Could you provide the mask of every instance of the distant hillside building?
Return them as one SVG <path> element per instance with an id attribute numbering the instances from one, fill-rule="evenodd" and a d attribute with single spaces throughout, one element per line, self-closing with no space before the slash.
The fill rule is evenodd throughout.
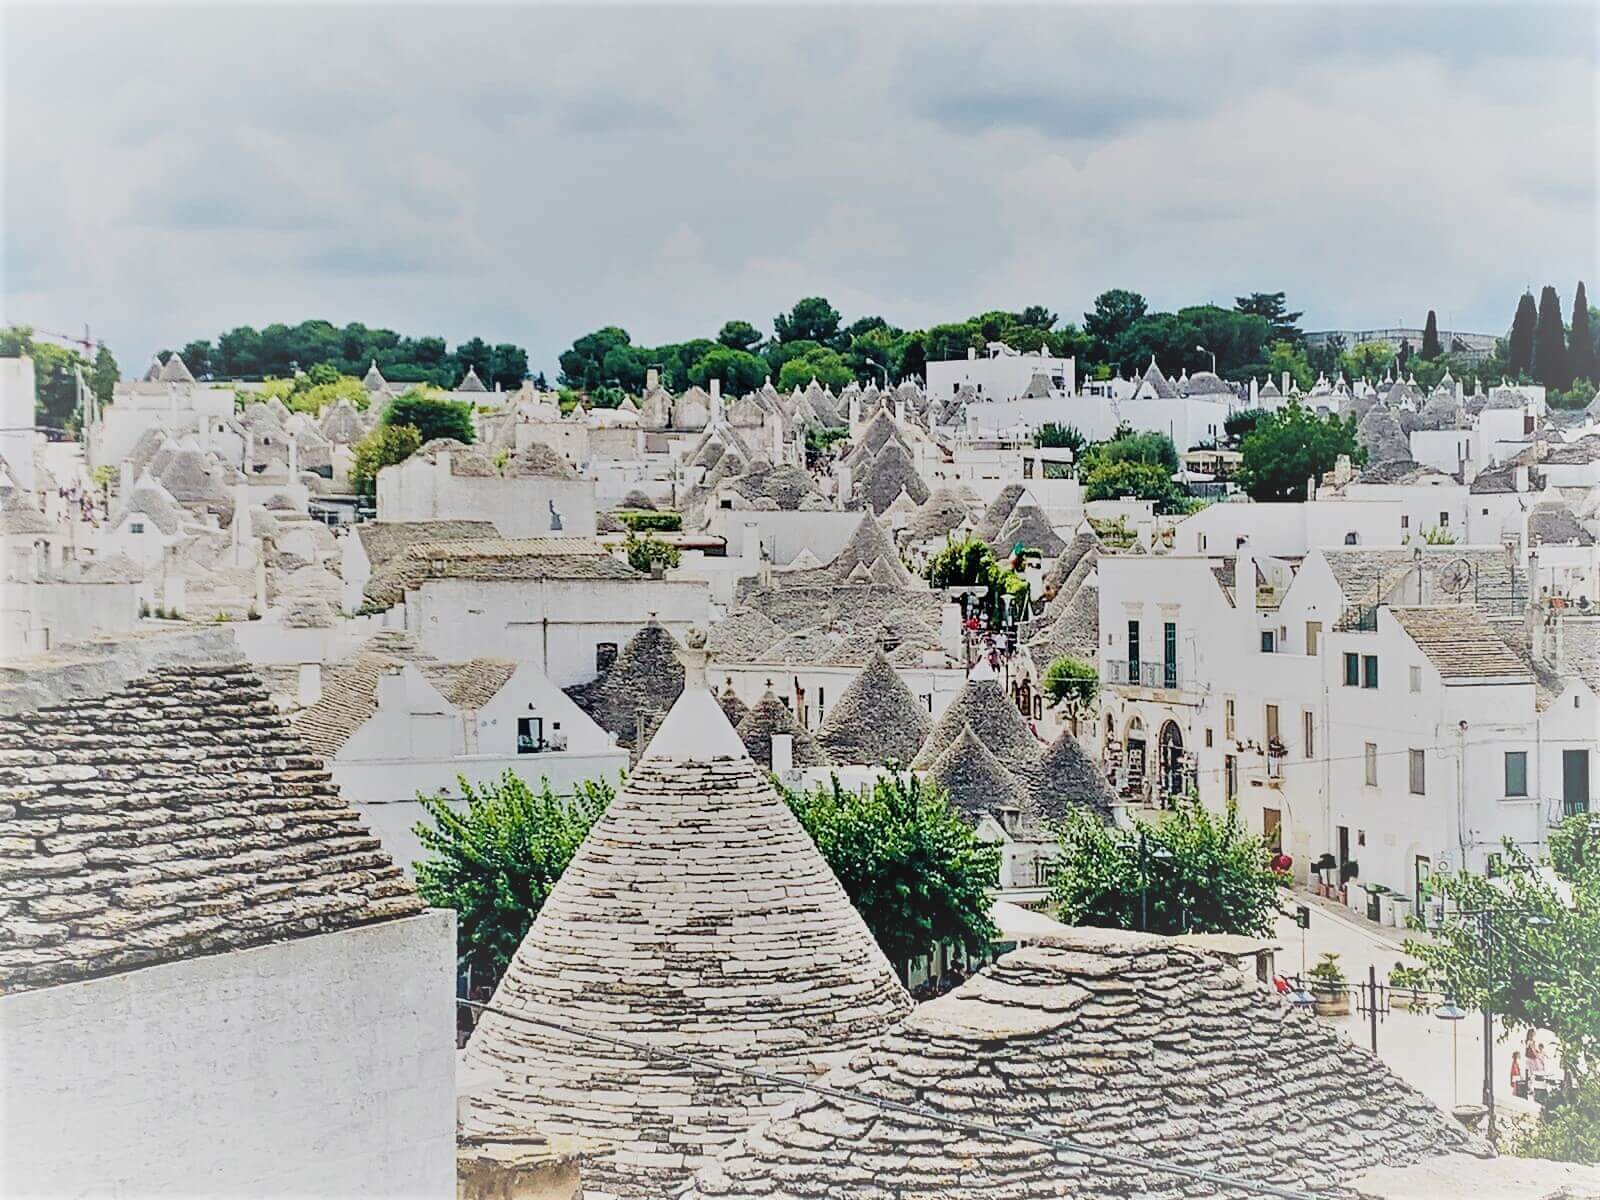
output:
<path id="1" fill-rule="evenodd" d="M 1397 352 L 1403 340 L 1408 342 L 1413 352 L 1418 352 L 1422 349 L 1424 329 L 1419 328 L 1390 327 L 1378 329 L 1356 330 L 1326 330 L 1305 333 L 1305 342 L 1308 348 L 1319 349 L 1326 347 L 1335 339 L 1342 339 L 1343 348 L 1348 349 L 1360 343 L 1385 343 Z M 1470 361 L 1480 361 L 1493 353 L 1498 335 L 1444 330 L 1440 329 L 1439 334 L 1440 346 L 1447 351 L 1458 341 L 1464 349 L 1457 351 Z"/>

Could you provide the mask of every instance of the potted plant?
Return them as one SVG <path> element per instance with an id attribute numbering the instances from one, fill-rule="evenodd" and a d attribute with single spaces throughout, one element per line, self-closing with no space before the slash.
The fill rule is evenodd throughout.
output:
<path id="1" fill-rule="evenodd" d="M 1346 977 L 1338 963 L 1339 954 L 1326 951 L 1308 972 L 1309 989 L 1314 996 L 1314 1007 L 1317 1014 L 1324 1017 L 1348 1015 L 1351 1010 L 1351 1002 Z"/>
<path id="2" fill-rule="evenodd" d="M 1418 967 L 1410 967 L 1397 963 L 1390 971 L 1388 977 L 1391 1007 L 1403 1011 L 1425 1011 L 1429 1005 L 1426 991 L 1428 979 L 1425 969 Z"/>

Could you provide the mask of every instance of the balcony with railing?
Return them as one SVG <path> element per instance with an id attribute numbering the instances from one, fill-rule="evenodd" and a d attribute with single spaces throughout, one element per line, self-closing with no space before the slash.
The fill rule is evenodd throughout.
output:
<path id="1" fill-rule="evenodd" d="M 1112 659 L 1107 662 L 1106 683 L 1112 685 L 1131 686 L 1155 689 L 1176 689 L 1181 687 L 1177 662 L 1149 661 L 1133 661 L 1122 659 Z"/>

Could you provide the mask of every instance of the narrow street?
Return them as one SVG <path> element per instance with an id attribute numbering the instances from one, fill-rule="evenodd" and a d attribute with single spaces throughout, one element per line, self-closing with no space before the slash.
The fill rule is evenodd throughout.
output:
<path id="1" fill-rule="evenodd" d="M 1379 1015 L 1377 1052 L 1390 1068 L 1446 1110 L 1456 1104 L 1481 1101 L 1483 1065 L 1481 1013 L 1473 1009 L 1460 1021 L 1443 1020 L 1434 1014 L 1440 1002 L 1436 999 L 1422 1012 L 1391 1011 Z M 1398 963 L 1418 965 L 1404 950 L 1405 930 L 1376 926 L 1339 907 L 1297 891 L 1285 902 L 1292 915 L 1279 917 L 1276 933 L 1280 946 L 1276 967 L 1281 975 L 1302 974 L 1302 943 L 1304 947 L 1304 968 L 1310 968 L 1324 952 L 1334 952 L 1353 990 L 1367 981 L 1369 966 L 1376 967 L 1378 983 L 1386 983 L 1389 970 Z M 1526 1031 L 1518 1029 L 1512 1037 L 1498 1036 L 1494 1047 L 1495 1099 L 1502 1113 L 1536 1114 L 1535 1103 L 1509 1095 L 1510 1054 L 1519 1049 Z M 1323 1019 L 1362 1047 L 1371 1047 L 1371 1018 L 1357 1011 L 1357 992 L 1353 991 L 1350 1015 Z M 1292 916 L 1293 906 L 1303 903 L 1311 908 L 1310 928 L 1302 932 Z M 1553 1039 L 1544 1038 L 1545 1044 L 1553 1050 Z"/>

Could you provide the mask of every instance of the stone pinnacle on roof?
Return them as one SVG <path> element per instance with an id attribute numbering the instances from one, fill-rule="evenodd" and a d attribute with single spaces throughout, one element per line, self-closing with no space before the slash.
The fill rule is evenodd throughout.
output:
<path id="1" fill-rule="evenodd" d="M 787 734 L 792 738 L 792 762 L 795 767 L 823 767 L 829 765 L 828 757 L 819 747 L 809 732 L 799 726 L 790 710 L 772 690 L 769 680 L 768 687 L 761 700 L 751 709 L 735 730 L 754 761 L 765 768 L 772 768 L 772 739 L 774 735 Z"/>
<path id="2" fill-rule="evenodd" d="M 585 1185 L 608 1196 L 666 1197 L 717 1149 L 789 1099 L 784 1093 L 704 1068 L 677 1064 L 625 1047 L 575 1039 L 532 1023 L 542 1019 L 654 1046 L 732 1059 L 774 1073 L 813 1076 L 900 1020 L 911 1004 L 869 931 L 804 829 L 745 750 L 704 681 L 705 650 L 692 644 L 683 653 L 686 685 L 623 788 L 591 830 L 542 907 L 494 994 L 494 1005 L 527 1019 L 486 1012 L 467 1046 L 467 1062 L 493 1076 L 494 1083 L 470 1102 L 462 1121 L 462 1134 L 478 1139 L 562 1135 L 586 1144 L 595 1156 L 584 1165 Z"/>
<path id="3" fill-rule="evenodd" d="M 910 764 L 926 738 L 932 723 L 924 705 L 899 676 L 880 648 L 876 650 L 864 670 L 853 680 L 828 711 L 818 731 L 817 739 L 834 763 L 844 765 Z"/>
<path id="4" fill-rule="evenodd" d="M 364 390 L 370 392 L 382 391 L 386 388 L 387 382 L 378 367 L 374 358 L 370 362 L 369 369 L 363 377 L 362 384 Z"/>
<path id="5" fill-rule="evenodd" d="M 1214 956 L 1166 937 L 1081 927 L 1057 933 L 1005 956 L 954 991 L 918 1008 L 823 1082 L 844 1092 L 1000 1127 L 1082 1142 L 1136 1159 L 1117 1163 L 1089 1153 L 1057 1154 L 1002 1134 L 954 1128 L 915 1114 L 817 1094 L 800 1096 L 786 1113 L 762 1124 L 700 1171 L 680 1200 L 808 1200 L 856 1196 L 887 1200 L 947 1200 L 952 1197 L 1177 1200 L 1202 1193 L 1224 1200 L 1258 1200 L 1259 1191 L 1209 1185 L 1152 1168 L 1164 1161 L 1277 1188 L 1326 1194 L 1374 1165 L 1407 1165 L 1452 1152 L 1483 1152 L 1481 1143 L 1363 1048 Z"/>
<path id="6" fill-rule="evenodd" d="M 468 371 L 456 390 L 463 392 L 483 392 L 487 390 L 483 382 L 476 372 L 474 367 L 469 365 Z"/>

